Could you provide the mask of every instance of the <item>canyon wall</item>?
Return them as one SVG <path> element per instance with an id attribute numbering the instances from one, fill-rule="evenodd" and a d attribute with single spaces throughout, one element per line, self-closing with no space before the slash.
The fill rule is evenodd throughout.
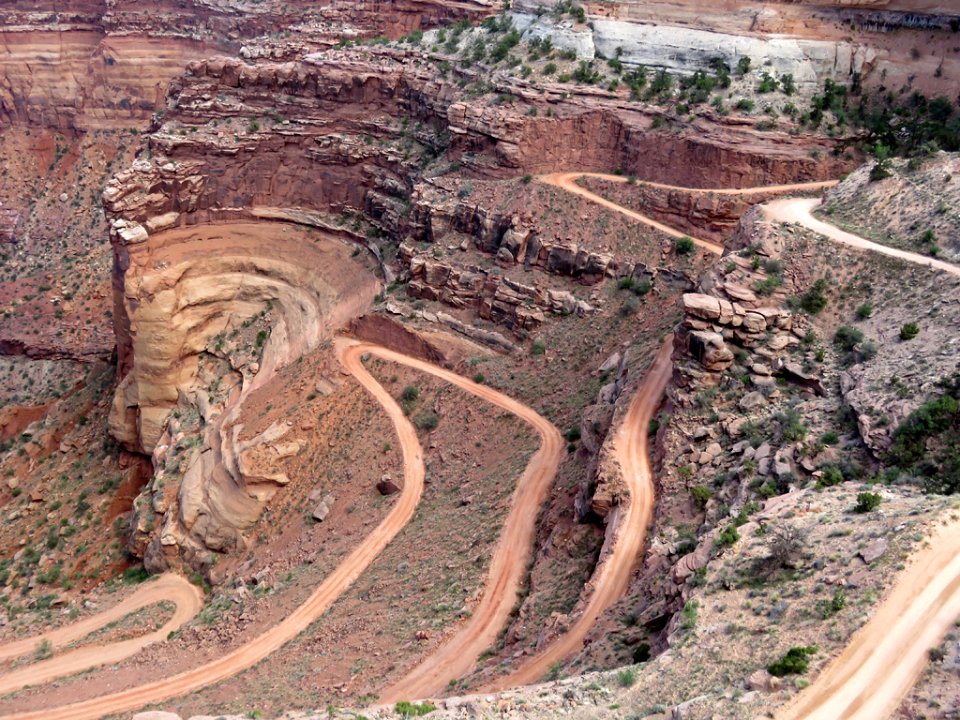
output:
<path id="1" fill-rule="evenodd" d="M 63 130 L 142 126 L 162 104 L 170 81 L 181 74 L 188 62 L 221 51 L 239 52 L 242 40 L 277 33 L 293 39 L 289 45 L 331 46 L 342 38 L 396 37 L 421 27 L 429 27 L 463 17 L 478 18 L 490 12 L 484 2 L 464 2 L 451 6 L 429 0 L 347 2 L 312 0 L 291 5 L 275 0 L 260 3 L 237 0 L 222 3 L 114 0 L 77 0 L 65 3 L 35 1 L 0 10 L 0 126 L 14 122 Z"/>

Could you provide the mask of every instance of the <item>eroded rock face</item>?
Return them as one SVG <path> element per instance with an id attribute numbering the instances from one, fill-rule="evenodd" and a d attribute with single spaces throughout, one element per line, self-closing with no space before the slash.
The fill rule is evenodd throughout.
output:
<path id="1" fill-rule="evenodd" d="M 345 242 L 311 236 L 294 226 L 278 223 L 216 225 L 161 231 L 149 236 L 144 225 L 115 228 L 115 251 L 123 259 L 122 292 L 118 296 L 127 342 L 122 360 L 123 376 L 115 394 L 109 429 L 126 447 L 151 455 L 156 475 L 136 502 L 131 547 L 154 572 L 182 562 L 199 569 L 211 566 L 211 552 L 227 552 L 242 546 L 269 499 L 291 480 L 282 469 L 285 460 L 301 453 L 301 443 L 287 438 L 288 425 L 274 425 L 251 439 L 242 437 L 241 411 L 245 397 L 271 379 L 277 370 L 328 340 L 335 329 L 367 309 L 379 287 L 373 275 L 351 258 L 353 248 Z M 269 325 L 238 344 L 234 339 L 254 319 L 269 313 Z M 183 420 L 170 420 L 175 408 L 179 417 L 196 417 L 198 425 L 182 429 Z M 217 387 L 220 396 L 210 396 L 205 387 Z"/>
<path id="2" fill-rule="evenodd" d="M 220 51 L 241 52 L 243 39 L 272 35 L 295 25 L 301 30 L 299 43 L 289 42 L 276 54 L 284 56 L 306 47 L 329 47 L 344 37 L 365 38 L 383 35 L 394 38 L 413 30 L 464 17 L 476 19 L 490 13 L 487 2 L 459 2 L 455 7 L 418 0 L 351 2 L 307 0 L 293 4 L 276 0 L 252 3 L 239 0 L 211 3 L 200 0 L 80 0 L 65 2 L 38 0 L 0 9 L 0 123 L 19 122 L 65 130 L 142 126 L 162 104 L 169 84 L 189 62 Z"/>

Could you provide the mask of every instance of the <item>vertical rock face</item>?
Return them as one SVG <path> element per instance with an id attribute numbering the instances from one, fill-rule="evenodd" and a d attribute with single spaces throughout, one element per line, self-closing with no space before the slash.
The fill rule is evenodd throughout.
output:
<path id="1" fill-rule="evenodd" d="M 63 130 L 142 126 L 162 104 L 170 81 L 181 74 L 188 62 L 221 51 L 239 52 L 241 39 L 276 33 L 298 23 L 309 30 L 308 41 L 320 47 L 337 42 L 342 37 L 398 36 L 412 30 L 463 17 L 477 18 L 490 12 L 484 2 L 457 3 L 457 8 L 426 0 L 352 2 L 311 0 L 293 4 L 273 0 L 257 4 L 234 0 L 215 4 L 192 0 L 71 0 L 64 2 L 33 0 L 0 10 L 0 125 L 17 122 Z"/>

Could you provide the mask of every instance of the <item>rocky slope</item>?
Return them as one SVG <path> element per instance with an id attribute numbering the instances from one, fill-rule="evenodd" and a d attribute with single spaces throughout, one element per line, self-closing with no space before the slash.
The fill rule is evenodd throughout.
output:
<path id="1" fill-rule="evenodd" d="M 301 357 L 313 366 L 331 332 L 376 303 L 382 313 L 353 327 L 442 359 L 533 404 L 567 430 L 568 454 L 537 527 L 536 558 L 509 626 L 465 686 L 477 686 L 564 632 L 591 589 L 587 580 L 623 492 L 605 448 L 649 354 L 676 319 L 674 384 L 656 427 L 659 506 L 648 549 L 627 597 L 604 614 L 582 651 L 556 671 L 580 671 L 660 654 L 656 672 L 674 662 L 664 703 L 680 702 L 688 691 L 711 694 L 705 705 L 753 713 L 774 683 L 750 674 L 770 660 L 748 641 L 749 662 L 717 666 L 725 691 L 680 681 L 712 679 L 692 663 L 700 643 L 716 655 L 727 604 L 753 601 L 731 578 L 761 551 L 764 523 L 800 515 L 814 532 L 819 511 L 842 517 L 850 481 L 879 478 L 895 427 L 933 393 L 955 359 L 957 285 L 924 270 L 839 250 L 805 231 L 773 227 L 745 202 L 694 201 L 689 194 L 625 194 L 621 202 L 721 240 L 744 218 L 717 264 L 663 236 L 539 187 L 532 175 L 559 170 L 595 170 L 696 187 L 730 187 L 833 178 L 854 165 L 857 129 L 808 127 L 786 112 L 793 96 L 783 91 L 760 116 L 724 104 L 752 90 L 764 70 L 793 76 L 801 105 L 830 78 L 941 92 L 959 73 L 947 9 L 936 3 L 783 4 L 589 3 L 583 18 L 568 4 L 547 12 L 517 1 L 513 14 L 479 27 L 447 22 L 493 14 L 487 2 L 301 3 L 227 1 L 190 3 L 79 0 L 56 6 L 34 1 L 3 11 L 0 117 L 8 154 L 27 148 L 49 168 L 39 184 L 23 170 L 1 187 L 0 238 L 27 279 L 4 276 L 2 350 L 72 361 L 104 356 L 106 317 L 75 319 L 57 270 L 39 259 L 88 189 L 115 173 L 83 222 L 90 230 L 66 233 L 71 255 L 89 254 L 82 296 L 105 298 L 107 253 L 111 253 L 118 382 L 108 420 L 105 394 L 92 399 L 97 423 L 133 454 L 106 443 L 98 460 L 129 467 L 117 505 L 95 515 L 78 500 L 75 521 L 88 544 L 98 521 L 110 522 L 151 572 L 171 567 L 202 571 L 249 632 L 270 622 L 269 601 L 245 603 L 249 570 L 267 570 L 275 551 L 291 577 L 322 554 L 310 527 L 352 513 L 353 503 L 329 516 L 334 493 L 371 504 L 348 472 L 307 494 L 326 459 L 316 448 L 342 439 L 335 421 L 310 417 L 312 400 L 358 404 L 329 372 L 300 377 Z M 4 439 L 23 434 L 2 462 L 16 477 L 3 492 L 11 524 L 36 516 L 68 459 L 90 438 L 83 430 L 64 433 L 43 421 L 54 378 L 75 376 L 49 371 L 34 404 L 3 417 Z M 644 64 L 688 78 L 721 60 L 732 68 L 747 57 L 753 64 L 717 102 L 688 103 L 687 88 L 640 95 L 625 79 Z M 894 522 L 923 504 L 909 488 L 884 495 L 895 511 L 848 542 L 896 536 Z M 353 448 L 380 471 L 397 459 L 373 431 Z M 723 595 L 702 635 L 687 625 L 708 584 Z M 37 558 L 46 578 L 74 545 L 53 527 L 50 552 Z M 448 481 L 481 465 L 482 438 L 444 471 Z M 196 662 L 194 645 L 181 641 L 164 656 L 168 673 Z M 92 574 L 122 567 L 118 542 L 90 559 Z M 206 655 L 221 653 L 238 635 L 196 632 Z M 416 635 L 397 638 L 399 648 L 438 642 L 425 615 Z M 837 206 L 865 188 L 859 170 L 835 194 Z M 27 311 L 36 320 L 54 316 L 39 338 L 22 331 Z M 806 587 L 793 587 L 804 617 L 816 608 Z M 362 403 L 336 411 L 369 428 Z M 287 521 L 310 502 L 315 513 L 303 529 Z M 70 680 L 94 696 L 104 674 Z M 832 586 L 837 578 L 812 562 L 803 571 Z M 829 639 L 834 648 L 856 623 L 846 616 Z M 16 558 L 18 577 L 33 578 L 29 551 Z M 116 676 L 132 686 L 140 670 L 131 662 Z M 328 703 L 355 674 L 343 666 L 344 685 L 323 689 Z M 42 691 L 27 691 L 9 702 L 28 707 Z M 392 576 L 399 600 L 411 601 L 406 582 Z M 919 337 L 897 340 L 910 322 L 919 323 Z M 447 464 L 442 447 L 429 447 L 439 467 Z M 268 681 L 275 667 L 260 667 L 252 677 Z M 608 703 L 607 693 L 589 691 L 590 703 Z M 293 607 L 297 592 L 283 595 L 279 608 Z M 109 233 L 110 248 L 85 241 Z M 381 572 L 400 576 L 399 561 Z"/>
<path id="2" fill-rule="evenodd" d="M 874 166 L 863 167 L 850 175 L 827 195 L 821 213 L 825 219 L 877 242 L 912 251 L 939 256 L 949 261 L 960 262 L 960 213 L 957 209 L 960 202 L 960 158 L 957 154 L 940 152 L 928 157 L 890 161 L 889 177 L 874 180 Z"/>

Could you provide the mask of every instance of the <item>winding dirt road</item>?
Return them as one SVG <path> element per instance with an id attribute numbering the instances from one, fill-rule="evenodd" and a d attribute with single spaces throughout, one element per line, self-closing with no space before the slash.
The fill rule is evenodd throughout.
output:
<path id="1" fill-rule="evenodd" d="M 819 198 L 788 198 L 768 202 L 762 206 L 763 214 L 771 220 L 786 223 L 798 223 L 832 240 L 860 249 L 878 253 L 960 276 L 960 266 L 917 253 L 902 250 L 870 241 L 842 230 L 813 216 L 811 211 L 820 204 Z"/>
<path id="2" fill-rule="evenodd" d="M 652 218 L 622 206 L 590 191 L 576 183 L 577 179 L 585 177 L 617 183 L 629 183 L 629 178 L 619 175 L 585 172 L 567 172 L 544 175 L 538 178 L 543 182 L 583 197 L 612 211 L 617 212 L 675 238 L 690 237 L 695 244 L 715 254 L 722 254 L 724 248 L 721 244 L 695 237 L 664 224 Z M 727 188 L 715 189 L 688 188 L 646 181 L 635 181 L 639 184 L 663 190 L 711 194 L 744 196 L 757 193 L 808 191 L 822 190 L 836 185 L 836 181 L 826 181 L 788 184 L 736 189 Z"/>
<path id="3" fill-rule="evenodd" d="M 556 428 L 532 409 L 488 387 L 422 361 L 380 347 L 341 339 L 336 342 L 339 360 L 390 416 L 400 440 L 404 463 L 404 486 L 389 514 L 290 616 L 264 634 L 210 663 L 170 677 L 116 693 L 55 708 L 6 716 L 11 720 L 87 720 L 178 697 L 234 676 L 270 655 L 320 617 L 357 578 L 413 516 L 423 490 L 424 462 L 416 431 L 388 392 L 364 369 L 360 358 L 365 352 L 434 375 L 520 417 L 538 432 L 542 443 L 519 480 L 478 608 L 458 632 L 397 684 L 383 692 L 383 702 L 433 695 L 473 669 L 480 654 L 492 645 L 514 606 L 532 548 L 535 518 L 557 470 L 564 444 Z M 960 614 L 960 523 L 954 523 L 917 557 L 875 616 L 818 678 L 781 716 L 781 720 L 815 719 L 873 720 L 892 712 L 924 666 L 927 652 Z M 671 370 L 669 341 L 664 344 L 634 397 L 615 439 L 615 455 L 623 471 L 630 498 L 618 507 L 613 534 L 590 584 L 591 594 L 583 612 L 566 633 L 510 674 L 491 684 L 491 690 L 535 681 L 579 647 L 601 613 L 623 594 L 642 551 L 654 503 L 654 489 L 647 448 L 647 427 L 661 399 Z M 146 585 L 125 602 L 103 614 L 50 633 L 0 647 L 0 660 L 27 654 L 44 638 L 57 646 L 78 639 L 141 607 L 170 599 L 178 604 L 174 616 L 162 629 L 131 641 L 70 652 L 0 677 L 0 693 L 102 664 L 116 662 L 164 636 L 196 613 L 200 602 L 198 590 L 180 578 L 166 576 Z M 838 242 L 960 275 L 960 267 L 867 241 L 814 218 L 809 212 L 819 200 L 786 199 L 769 202 L 763 210 L 774 221 L 799 223 Z M 574 180 L 585 175 L 625 183 L 625 177 L 595 173 L 557 173 L 541 179 L 677 238 L 687 235 L 578 186 Z M 821 189 L 833 183 L 805 183 L 744 189 L 695 190 L 724 194 Z M 692 237 L 696 244 L 719 255 L 724 249 L 717 244 Z M 663 189 L 692 190 L 654 183 L 645 183 Z"/>
<path id="4" fill-rule="evenodd" d="M 46 660 L 15 669 L 0 676 L 0 694 L 11 692 L 30 684 L 39 684 L 97 666 L 119 662 L 151 644 L 165 640 L 169 634 L 194 617 L 204 604 L 200 589 L 176 574 L 164 574 L 142 584 L 132 595 L 108 610 L 76 623 L 39 635 L 0 645 L 0 661 L 7 661 L 35 652 L 41 643 L 48 642 L 53 651 L 120 620 L 130 613 L 161 602 L 173 602 L 176 606 L 174 614 L 161 628 L 138 637 L 105 645 L 92 645 L 58 655 Z"/>
<path id="5" fill-rule="evenodd" d="M 628 497 L 616 506 L 612 542 L 608 541 L 609 548 L 591 579 L 592 592 L 582 613 L 565 633 L 513 672 L 494 681 L 483 691 L 493 691 L 536 682 L 544 677 L 553 665 L 582 648 L 583 640 L 603 612 L 623 596 L 627 589 L 634 569 L 641 558 L 655 503 L 655 488 L 648 447 L 649 426 L 663 398 L 672 370 L 672 335 L 662 345 L 644 379 L 636 391 L 626 414 L 617 431 L 614 442 L 614 453 L 628 490 Z"/>
<path id="6" fill-rule="evenodd" d="M 931 546 L 916 556 L 871 620 L 855 635 L 851 643 L 821 672 L 813 683 L 777 715 L 778 720 L 877 720 L 891 716 L 917 680 L 928 660 L 928 650 L 940 641 L 960 616 L 960 521 L 954 520 L 931 538 Z M 960 276 L 960 267 L 921 255 L 878 244 L 844 231 L 812 216 L 811 212 L 821 201 L 817 198 L 786 198 L 767 202 L 761 206 L 766 217 L 777 222 L 800 224 L 832 240 L 866 251 L 876 252 Z M 581 188 L 573 182 L 579 176 L 590 176 L 625 183 L 623 177 L 590 173 L 564 173 L 545 177 L 545 181 L 597 202 L 603 206 L 658 228 L 660 224 Z M 773 190 L 792 191 L 828 187 L 835 183 L 819 183 L 730 190 L 703 190 L 726 194 L 744 194 Z M 665 189 L 685 189 L 661 184 L 647 183 Z M 532 680 L 518 673 L 519 682 Z"/>
<path id="7" fill-rule="evenodd" d="M 414 428 L 394 399 L 363 367 L 360 356 L 366 352 L 379 354 L 380 350 L 374 346 L 338 341 L 337 350 L 341 363 L 377 401 L 393 422 L 401 447 L 404 464 L 404 485 L 392 509 L 384 519 L 325 579 L 305 602 L 278 624 L 251 641 L 209 663 L 173 676 L 107 695 L 54 708 L 5 716 L 11 720 L 93 720 L 109 714 L 125 712 L 190 693 L 233 676 L 262 660 L 298 635 L 323 614 L 360 575 L 412 517 L 422 493 L 425 470 L 421 448 Z"/>
<path id="8" fill-rule="evenodd" d="M 575 181 L 581 177 L 593 177 L 616 182 L 627 181 L 620 176 L 595 173 L 586 173 L 569 172 L 544 175 L 539 178 L 540 181 L 580 196 L 608 209 L 647 225 L 673 238 L 688 237 L 697 245 L 715 254 L 722 254 L 723 246 L 719 244 L 692 236 L 687 233 L 679 231 L 642 214 L 626 208 L 596 194 L 579 185 Z"/>
<path id="9" fill-rule="evenodd" d="M 518 482 L 511 501 L 511 508 L 504 524 L 486 579 L 482 599 L 467 622 L 446 642 L 401 680 L 381 693 L 381 702 L 390 703 L 405 699 L 425 697 L 445 689 L 450 681 L 462 677 L 474 667 L 480 655 L 495 643 L 500 630 L 504 626 L 515 603 L 531 556 L 537 517 L 563 456 L 565 444 L 559 431 L 554 425 L 527 406 L 497 391 L 431 365 L 388 351 L 382 351 L 377 355 L 432 374 L 473 394 L 478 397 L 515 415 L 532 427 L 540 436 L 541 444 Z"/>

